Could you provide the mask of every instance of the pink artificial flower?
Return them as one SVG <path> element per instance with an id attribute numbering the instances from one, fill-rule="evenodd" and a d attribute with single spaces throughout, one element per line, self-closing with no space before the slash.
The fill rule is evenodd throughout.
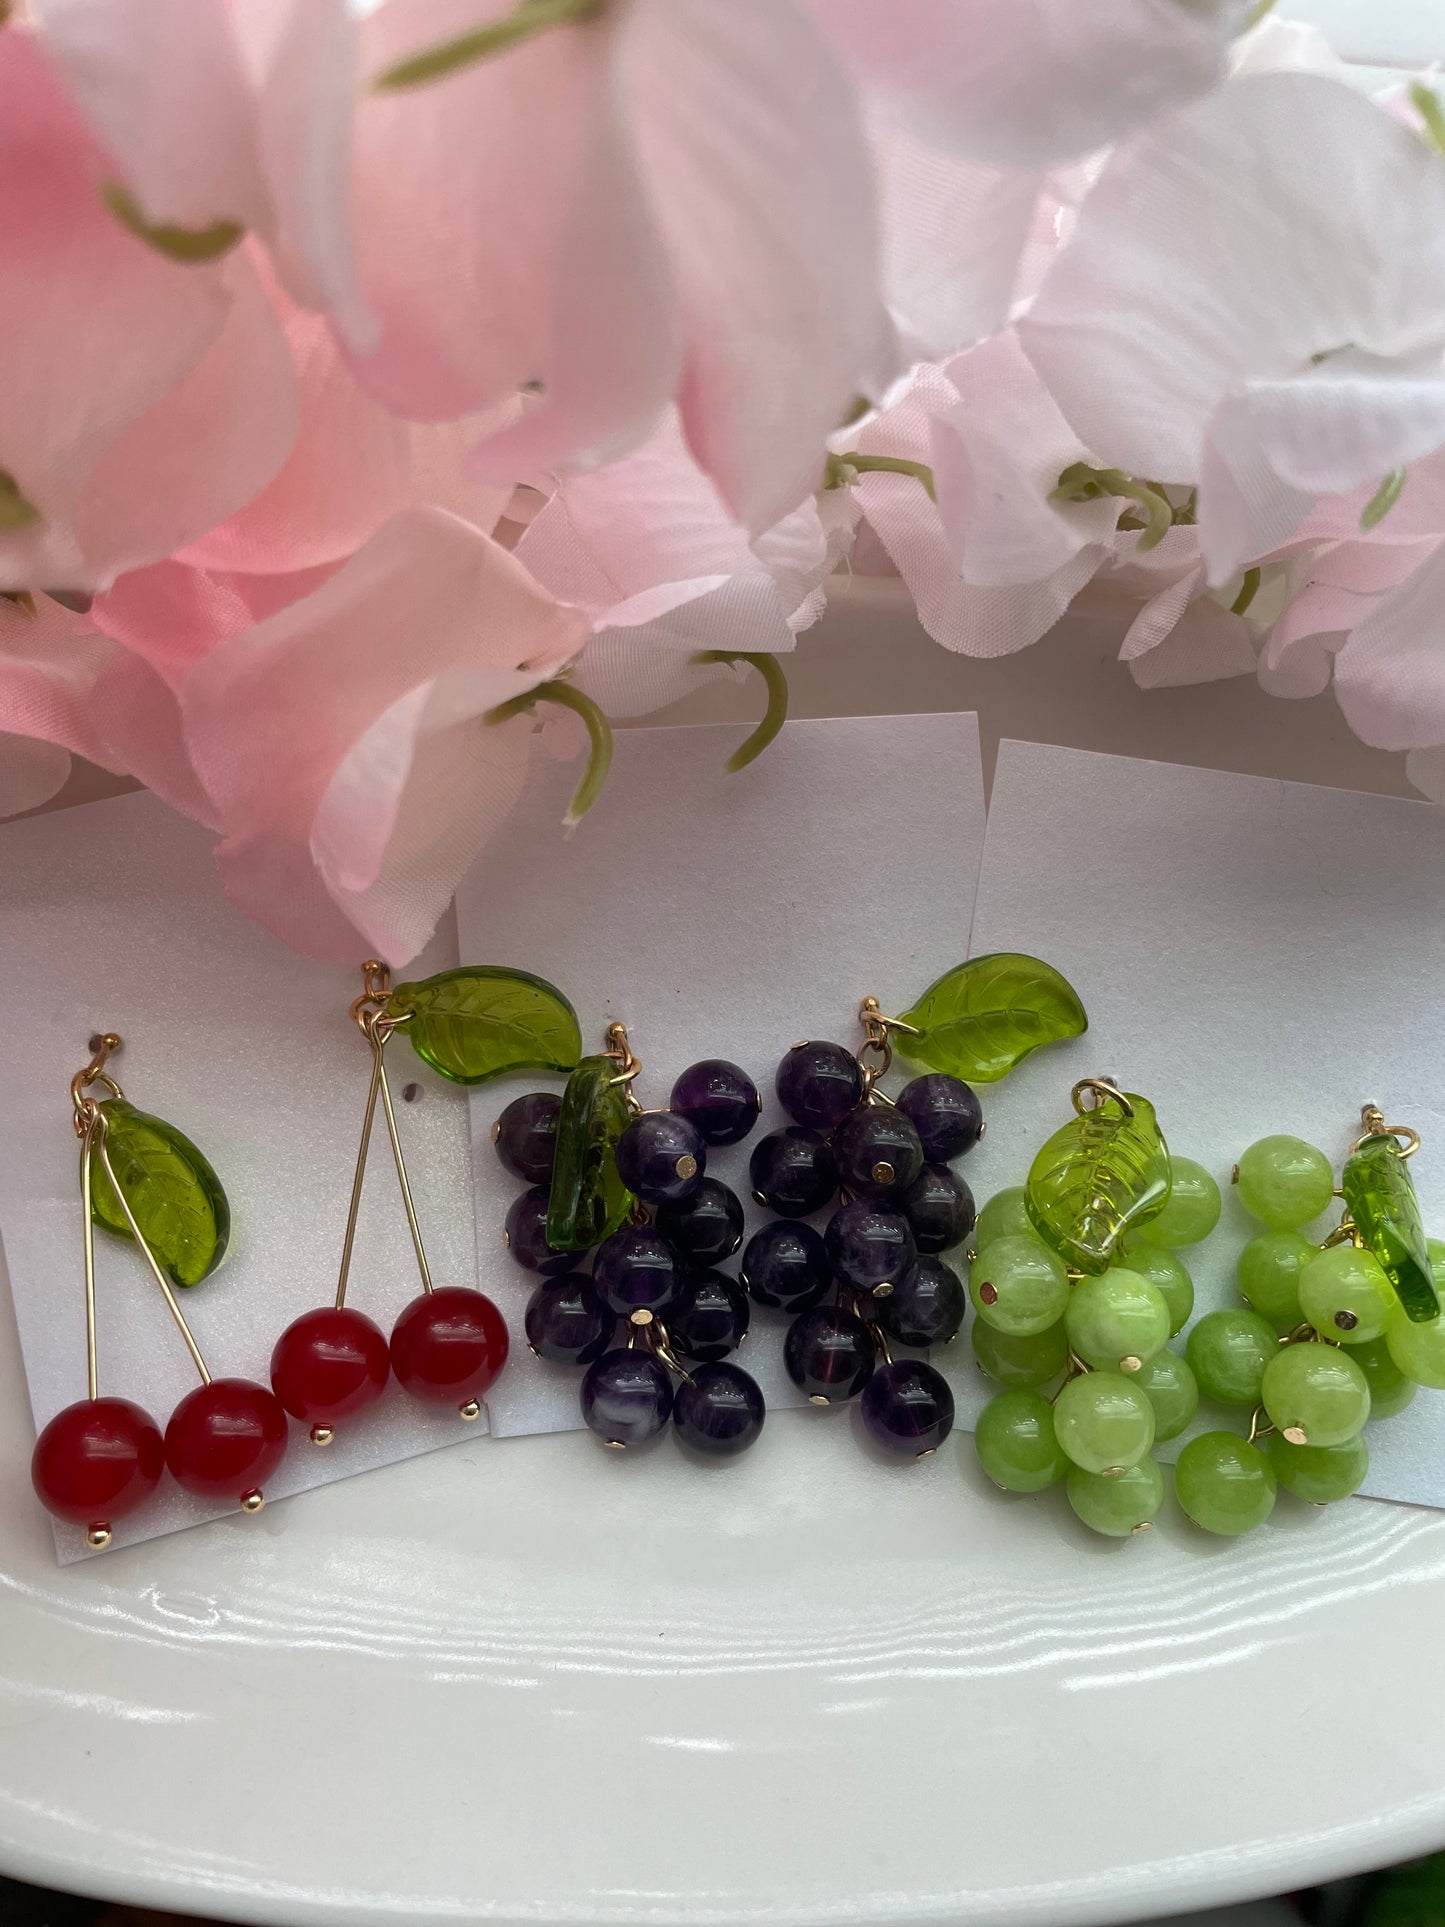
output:
<path id="1" fill-rule="evenodd" d="M 728 513 L 716 489 L 689 454 L 676 417 L 670 413 L 649 442 L 607 468 L 567 478 L 529 525 L 515 552 L 545 589 L 586 611 L 594 630 L 577 666 L 574 682 L 614 718 L 646 714 L 727 670 L 693 663 L 699 651 L 788 652 L 796 633 L 822 613 L 821 584 L 836 560 L 841 545 L 828 537 L 813 498 L 754 541 Z"/>
<path id="2" fill-rule="evenodd" d="M 1239 78 L 1116 150 L 1083 206 L 1075 236 L 1048 274 L 1019 333 L 1062 410 L 1104 463 L 1170 484 L 1198 484 L 1200 541 L 1211 583 L 1224 583 L 1254 555 L 1284 544 L 1303 523 L 1316 498 L 1369 488 L 1445 443 L 1445 160 L 1345 83 L 1313 74 L 1276 71 Z"/>
<path id="3" fill-rule="evenodd" d="M 1126 134 L 1170 106 L 1205 93 L 1223 74 L 1228 43 L 1249 12 L 1247 0 L 1015 0 L 815 0 L 807 0 L 813 15 L 837 41 L 864 92 L 877 99 L 889 117 L 930 143 L 991 164 L 1033 166 L 1078 158 Z"/>
<path id="4" fill-rule="evenodd" d="M 362 282 L 382 330 L 377 352 L 357 363 L 365 383 L 396 412 L 437 419 L 492 406 L 524 384 L 539 385 L 542 403 L 515 427 L 481 442 L 477 472 L 498 479 L 610 459 L 644 439 L 675 395 L 689 445 L 737 520 L 755 532 L 771 526 L 810 492 L 820 444 L 860 392 L 878 392 L 893 370 L 893 338 L 878 293 L 875 194 L 867 148 L 850 89 L 827 44 L 794 0 L 630 0 L 413 89 L 364 93 L 355 113 L 354 172 Z M 369 78 L 507 10 L 508 0 L 394 0 L 362 24 L 362 70 Z"/>
<path id="5" fill-rule="evenodd" d="M 1007 332 L 938 367 L 920 367 L 902 397 L 859 430 L 834 436 L 836 452 L 910 463 L 931 474 L 936 502 L 918 473 L 861 470 L 851 488 L 864 517 L 913 594 L 920 620 L 933 638 L 958 653 L 988 657 L 1011 654 L 1039 640 L 1105 560 L 1118 513 L 1116 502 L 1056 503 L 1048 499 L 1062 469 L 1086 455 L 1011 335 Z"/>
<path id="6" fill-rule="evenodd" d="M 75 112 L 33 34 L 14 25 L 0 34 L 0 506 L 0 588 L 85 590 L 103 587 L 122 571 L 161 558 L 240 507 L 278 471 L 297 429 L 294 386 L 284 343 L 251 261 L 240 251 L 213 265 L 181 265 L 136 238 L 108 208 L 103 196 L 116 170 Z"/>
<path id="7" fill-rule="evenodd" d="M 217 860 L 229 895 L 291 945 L 312 956 L 354 956 L 359 937 L 392 962 L 405 962 L 423 946 L 468 864 L 514 803 L 526 771 L 528 732 L 523 721 L 488 727 L 485 713 L 565 667 L 587 637 L 586 617 L 553 601 L 513 557 L 472 526 L 439 509 L 409 508 L 395 514 L 319 588 L 213 648 L 195 663 L 181 687 L 185 742 L 224 833 Z"/>

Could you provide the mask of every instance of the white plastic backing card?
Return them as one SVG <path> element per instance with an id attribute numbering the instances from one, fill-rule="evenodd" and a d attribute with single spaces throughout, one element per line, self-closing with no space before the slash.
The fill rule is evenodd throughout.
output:
<path id="1" fill-rule="evenodd" d="M 68 1079 L 88 1059 L 91 1034 L 114 1028 L 125 1042 L 111 1067 L 131 1100 L 190 1135 L 217 1169 L 233 1207 L 233 1240 L 220 1270 L 179 1297 L 212 1373 L 267 1381 L 270 1351 L 282 1328 L 302 1311 L 332 1300 L 371 1058 L 347 1010 L 360 985 L 359 973 L 298 958 L 227 902 L 214 875 L 210 834 L 140 793 L 36 817 L 0 827 L 0 971 L 10 1010 L 0 1075 L 0 1222 L 36 1426 L 86 1392 L 81 1222 Z M 378 1406 L 320 1449 L 294 1423 L 288 1456 L 266 1485 L 267 1509 L 257 1518 L 191 1498 L 167 1478 L 144 1509 L 114 1525 L 117 1546 L 225 1514 L 236 1531 L 286 1530 L 285 1495 L 453 1442 L 485 1428 L 409 1400 L 393 1381 Z M 474 1261 L 465 1096 L 426 1073 L 399 1039 L 389 1053 L 417 1202 L 436 1281 L 471 1283 Z M 198 1379 L 152 1278 L 133 1246 L 96 1232 L 100 1388 L 139 1401 L 161 1423 Z M 377 1123 L 349 1296 L 386 1330 L 420 1287 L 384 1131 Z M 417 970 L 444 968 L 456 960 L 450 918 Z M 61 1562 L 87 1556 L 80 1527 L 56 1526 Z"/>
<path id="2" fill-rule="evenodd" d="M 745 1200 L 749 1231 L 769 1215 L 750 1203 L 746 1165 L 759 1136 L 785 1122 L 772 1093 L 773 1070 L 789 1045 L 812 1036 L 859 1044 L 858 1004 L 869 993 L 897 1011 L 965 955 L 985 819 L 976 718 L 971 714 L 794 721 L 759 760 L 737 775 L 724 768 L 740 737 L 736 726 L 630 730 L 619 734 L 612 776 L 601 800 L 571 840 L 557 838 L 576 768 L 535 757 L 527 791 L 506 838 L 487 850 L 457 895 L 459 946 L 463 960 L 520 966 L 554 981 L 577 1007 L 587 1050 L 602 1050 L 609 1021 L 622 1020 L 644 1068 L 636 1088 L 644 1107 L 666 1105 L 675 1076 L 700 1057 L 726 1057 L 749 1071 L 766 1100 L 759 1128 L 741 1145 L 710 1154 L 707 1167 Z M 538 1362 L 526 1349 L 521 1319 L 537 1279 L 510 1259 L 501 1240 L 505 1212 L 522 1187 L 497 1161 L 490 1128 L 506 1102 L 523 1090 L 561 1085 L 531 1074 L 477 1088 L 472 1097 L 479 1281 L 509 1318 L 515 1362 L 488 1397 L 494 1435 L 577 1428 L 580 1372 Z M 785 1318 L 757 1307 L 737 1361 L 757 1378 L 771 1408 L 803 1403 L 780 1366 Z M 937 1357 L 951 1377 L 971 1370 L 963 1347 Z M 818 1415 L 817 1423 L 856 1423 L 850 1408 Z"/>
<path id="3" fill-rule="evenodd" d="M 1244 1147 L 1270 1132 L 1296 1133 L 1325 1150 L 1339 1168 L 1368 1101 L 1421 1132 L 1422 1148 L 1411 1164 L 1428 1232 L 1445 1234 L 1445 811 L 1431 804 L 1008 741 L 999 750 L 971 950 L 1017 949 L 1047 958 L 1076 985 L 1090 1016 L 1087 1036 L 1040 1051 L 985 1096 L 989 1132 L 963 1168 L 982 1203 L 997 1188 L 1023 1182 L 1034 1151 L 1070 1113 L 1069 1088 L 1080 1076 L 1105 1074 L 1154 1100 L 1171 1149 L 1205 1163 L 1226 1194 L 1221 1224 L 1207 1241 L 1180 1254 L 1195 1277 L 1198 1313 L 1239 1301 L 1233 1284 L 1236 1255 L 1257 1227 L 1231 1192 L 1230 1169 Z M 1404 1413 L 1369 1425 L 1368 1495 L 1445 1507 L 1445 1395 L 1421 1389 Z M 990 1389 L 974 1377 L 959 1416 L 971 1424 Z M 1241 1428 L 1241 1413 L 1211 1409 L 1198 1424 Z"/>

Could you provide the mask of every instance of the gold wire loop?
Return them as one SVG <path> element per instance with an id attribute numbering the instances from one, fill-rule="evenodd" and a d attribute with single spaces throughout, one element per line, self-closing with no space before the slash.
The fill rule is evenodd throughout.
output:
<path id="1" fill-rule="evenodd" d="M 1100 1109 L 1109 1101 L 1117 1102 L 1125 1119 L 1134 1117 L 1134 1107 L 1129 1099 L 1113 1080 L 1107 1077 L 1081 1079 L 1072 1089 L 1071 1100 L 1076 1112 L 1081 1116 L 1087 1116 Z M 1087 1105 L 1083 1100 L 1085 1093 L 1091 1094 L 1095 1101 Z"/>
<path id="2" fill-rule="evenodd" d="M 919 1035 L 917 1027 L 883 1013 L 877 999 L 871 995 L 864 998 L 859 1007 L 858 1020 L 865 1030 L 865 1038 L 855 1054 L 864 1074 L 864 1101 L 873 1097 L 875 1083 L 892 1068 L 893 1050 L 890 1032 L 897 1031 L 911 1035 Z M 878 1061 L 870 1066 L 864 1059 L 870 1053 Z"/>
<path id="3" fill-rule="evenodd" d="M 607 1026 L 605 1055 L 618 1065 L 618 1074 L 609 1081 L 613 1086 L 622 1086 L 629 1111 L 639 1115 L 643 1108 L 633 1088 L 643 1066 L 632 1050 L 626 1026 L 618 1020 Z"/>
<path id="4" fill-rule="evenodd" d="M 351 1192 L 334 1303 L 337 1310 L 344 1308 L 378 1095 L 382 1105 L 396 1172 L 423 1291 L 429 1294 L 434 1290 L 396 1121 L 383 1053 L 391 1034 L 411 1019 L 412 1012 L 384 1015 L 390 992 L 389 970 L 383 962 L 371 958 L 362 965 L 364 992 L 349 1006 L 349 1016 L 358 1025 L 372 1052 L 372 1068 Z"/>
<path id="5" fill-rule="evenodd" d="M 1391 1137 L 1398 1141 L 1400 1157 L 1408 1159 L 1420 1148 L 1421 1140 L 1419 1133 L 1411 1127 L 1387 1124 L 1383 1112 L 1374 1104 L 1365 1104 L 1361 1110 L 1362 1133 L 1350 1146 L 1350 1156 L 1359 1151 L 1365 1143 L 1380 1137 Z"/>
<path id="6" fill-rule="evenodd" d="M 85 1138 L 91 1113 L 96 1101 L 87 1097 L 90 1086 L 100 1084 L 114 1100 L 123 1098 L 123 1090 L 104 1068 L 109 1058 L 121 1050 L 124 1042 L 118 1033 L 108 1032 L 100 1036 L 91 1059 L 69 1082 L 74 1115 L 73 1123 L 77 1137 Z"/>

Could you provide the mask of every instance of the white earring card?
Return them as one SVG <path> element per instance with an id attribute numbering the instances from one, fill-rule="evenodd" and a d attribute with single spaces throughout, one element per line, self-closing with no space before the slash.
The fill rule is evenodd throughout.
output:
<path id="1" fill-rule="evenodd" d="M 1412 1166 L 1427 1232 L 1445 1230 L 1445 810 L 1430 804 L 1018 742 L 999 748 L 971 950 L 1019 949 L 1046 957 L 1074 983 L 1091 1017 L 1086 1036 L 1039 1052 L 985 1096 L 989 1133 L 964 1168 L 979 1198 L 1023 1181 L 1034 1151 L 1070 1115 L 1069 1088 L 1079 1077 L 1105 1074 L 1153 1100 L 1171 1149 L 1205 1164 L 1225 1193 L 1221 1223 L 1208 1240 L 1179 1254 L 1196 1279 L 1196 1315 L 1238 1300 L 1233 1271 L 1239 1249 L 1258 1229 L 1232 1193 L 1230 1170 L 1244 1147 L 1269 1133 L 1297 1134 L 1327 1152 L 1338 1171 L 1368 1102 L 1422 1135 Z M 1363 1490 L 1372 1496 L 1445 1506 L 1445 1395 L 1422 1390 L 1403 1413 L 1368 1426 L 1371 1468 Z M 1205 1406 L 1194 1429 L 1246 1427 L 1249 1415 Z M 975 1377 L 959 1415 L 972 1422 L 990 1389 Z"/>
<path id="2" fill-rule="evenodd" d="M 761 759 L 735 775 L 725 769 L 739 732 L 728 726 L 623 731 L 605 795 L 571 840 L 557 838 L 576 770 L 537 756 L 509 834 L 486 850 L 457 894 L 459 949 L 464 960 L 517 966 L 549 977 L 577 1007 L 586 1051 L 603 1050 L 608 1023 L 623 1021 L 643 1070 L 635 1087 L 645 1108 L 665 1105 L 675 1077 L 693 1061 L 718 1056 L 738 1063 L 757 1082 L 765 1103 L 758 1129 L 743 1143 L 709 1156 L 708 1167 L 744 1200 L 749 1232 L 768 1217 L 748 1196 L 748 1156 L 761 1135 L 787 1122 L 773 1098 L 773 1071 L 787 1048 L 806 1037 L 831 1038 L 855 1048 L 863 1039 L 857 1008 L 869 993 L 897 1011 L 966 953 L 985 820 L 976 717 L 969 714 L 794 721 Z M 516 1361 L 487 1397 L 494 1436 L 577 1428 L 580 1372 L 538 1362 L 527 1350 L 521 1322 L 537 1277 L 511 1260 L 501 1240 L 506 1210 L 524 1186 L 500 1166 L 491 1141 L 492 1123 L 510 1098 L 550 1082 L 525 1075 L 475 1089 L 472 1104 L 479 1283 L 507 1315 Z M 771 1409 L 805 1402 L 782 1371 L 783 1316 L 756 1308 L 737 1362 L 756 1377 Z M 951 1376 L 966 1369 L 961 1355 L 945 1362 Z M 817 1422 L 850 1422 L 842 1411 Z"/>

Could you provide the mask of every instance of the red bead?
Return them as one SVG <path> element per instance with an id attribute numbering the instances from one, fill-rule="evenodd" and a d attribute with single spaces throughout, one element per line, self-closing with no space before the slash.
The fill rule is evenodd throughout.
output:
<path id="1" fill-rule="evenodd" d="M 32 1459 L 32 1482 L 40 1501 L 54 1516 L 95 1528 L 106 1526 L 137 1508 L 152 1494 L 165 1468 L 165 1455 L 159 1428 L 144 1410 L 128 1400 L 107 1397 L 75 1403 L 54 1416 L 39 1435 Z"/>
<path id="2" fill-rule="evenodd" d="M 264 1481 L 282 1460 L 290 1432 L 284 1410 L 272 1392 L 257 1383 L 229 1377 L 201 1385 L 183 1399 L 172 1414 L 165 1433 L 165 1456 L 173 1476 L 186 1490 L 206 1498 L 245 1498 L 261 1489 Z"/>
<path id="3" fill-rule="evenodd" d="M 324 1307 L 303 1314 L 280 1335 L 271 1358 L 271 1382 L 277 1397 L 288 1412 L 304 1422 L 326 1426 L 362 1411 L 381 1395 L 390 1375 L 390 1358 L 386 1336 L 367 1316 L 349 1308 Z"/>
<path id="4" fill-rule="evenodd" d="M 431 1402 L 465 1404 L 491 1386 L 507 1360 L 509 1346 L 508 1328 L 494 1303 L 479 1291 L 460 1287 L 443 1287 L 417 1297 L 403 1310 L 393 1329 L 390 1346 L 392 1366 L 403 1388 L 414 1397 Z"/>

